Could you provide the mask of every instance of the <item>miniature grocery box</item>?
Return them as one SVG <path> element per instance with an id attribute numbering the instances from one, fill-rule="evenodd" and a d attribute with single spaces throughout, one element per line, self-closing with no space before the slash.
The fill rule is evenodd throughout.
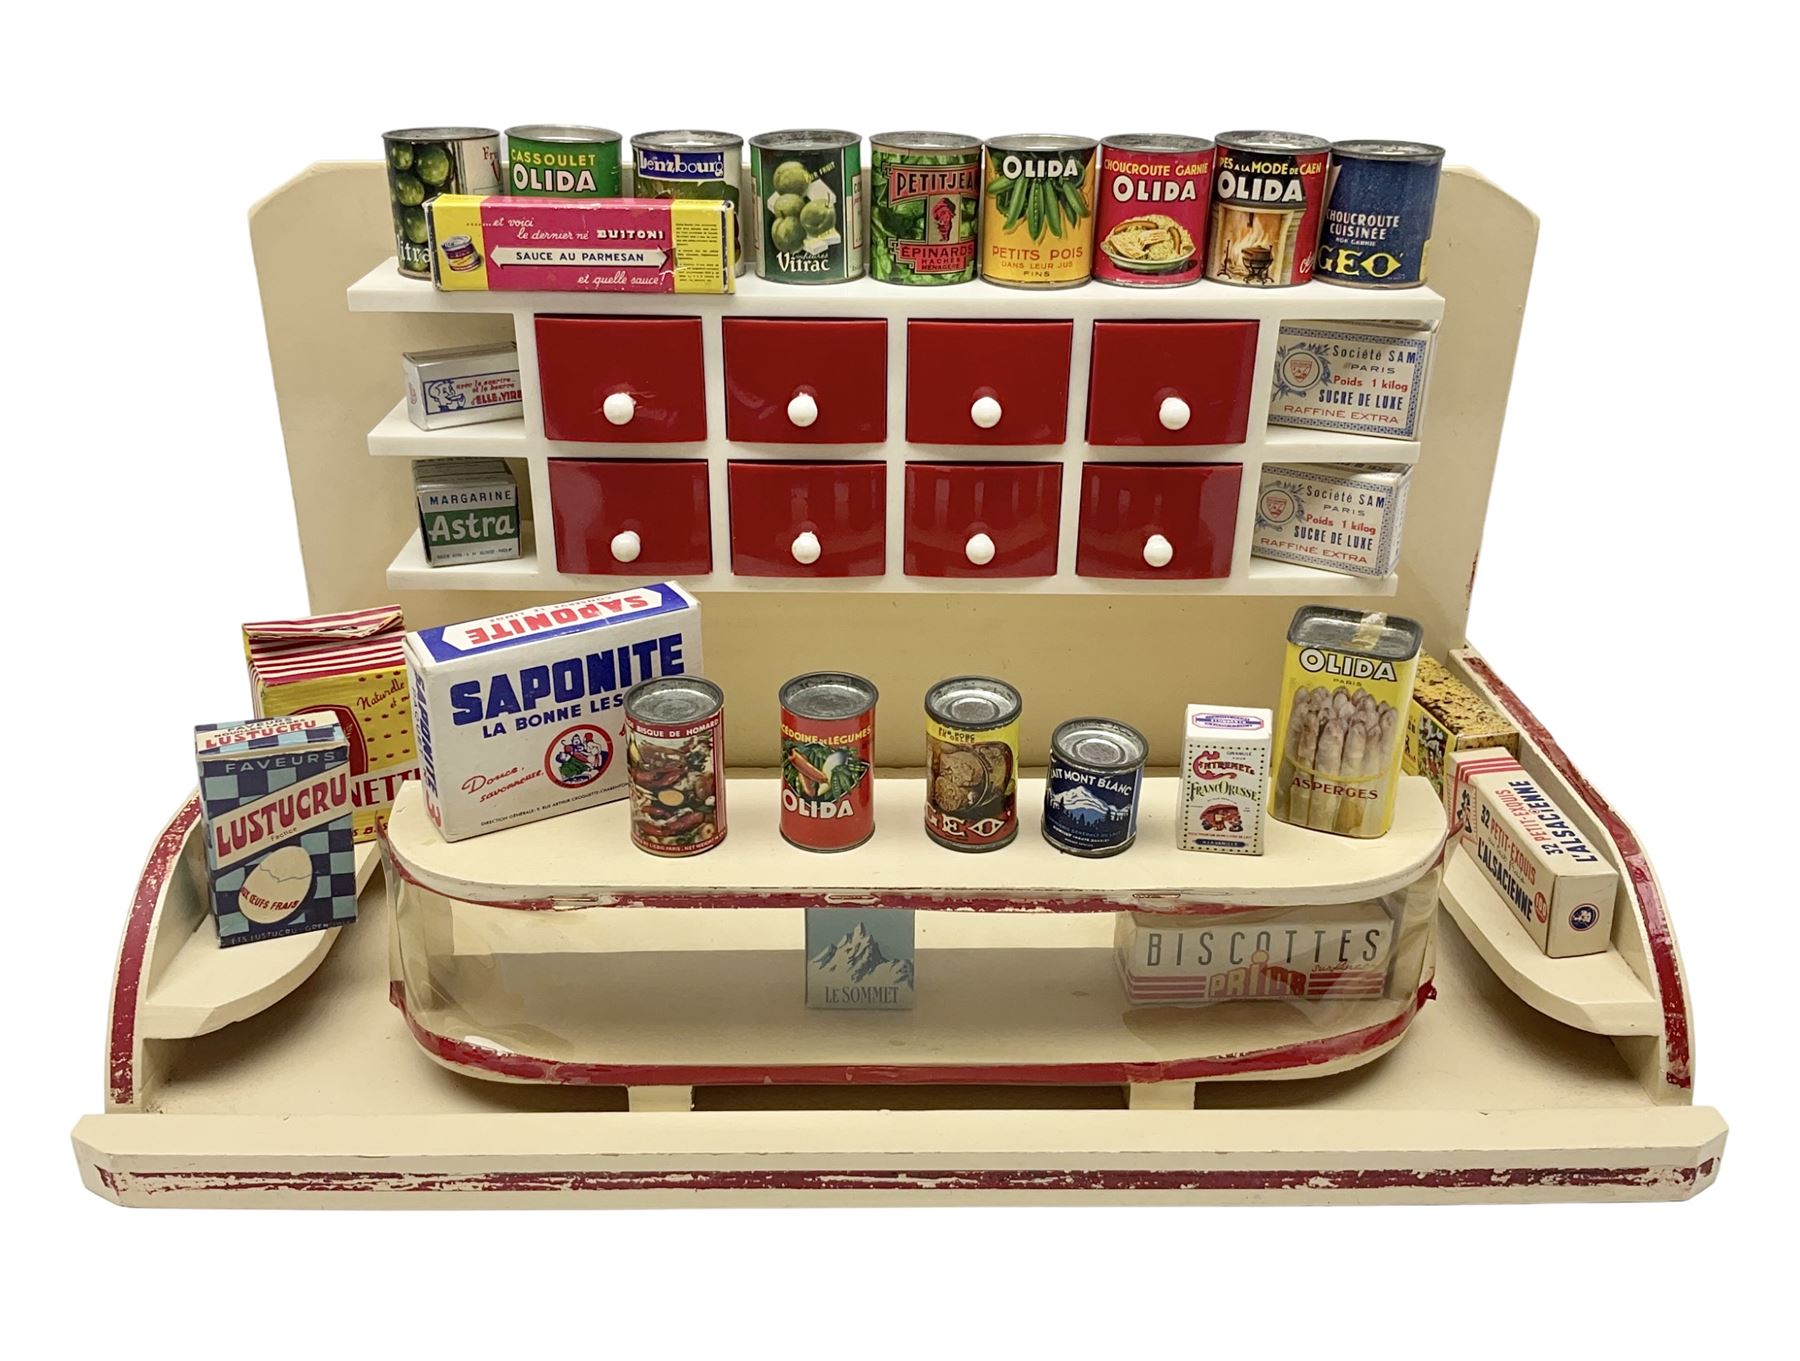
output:
<path id="1" fill-rule="evenodd" d="M 466 563 L 517 559 L 520 552 L 520 525 L 517 482 L 504 460 L 449 458 L 416 461 L 412 468 L 421 529 L 421 540 L 428 564 L 434 567 Z"/>
<path id="2" fill-rule="evenodd" d="M 1412 468 L 1370 464 L 1330 465 L 1264 465 L 1261 476 L 1251 556 L 1294 563 L 1357 576 L 1386 577 L 1398 569 L 1401 535 Z"/>
<path id="3" fill-rule="evenodd" d="M 1266 709 L 1189 705 L 1184 715 L 1179 844 L 1181 849 L 1253 855 L 1262 854 L 1273 726 L 1272 712 Z"/>
<path id="4" fill-rule="evenodd" d="M 1425 776 L 1441 796 L 1446 793 L 1449 757 L 1457 751 L 1479 748 L 1502 748 L 1516 758 L 1519 748 L 1519 731 L 1499 711 L 1457 679 L 1441 663 L 1421 653 L 1404 738 L 1402 769 L 1405 773 Z"/>
<path id="5" fill-rule="evenodd" d="M 806 1005 L 813 1009 L 905 1010 L 914 1006 L 915 927 L 913 911 L 881 909 L 864 911 L 848 908 L 805 909 L 806 961 Z"/>
<path id="6" fill-rule="evenodd" d="M 1383 904 L 1371 900 L 1352 904 L 1274 909 L 1195 921 L 1191 918 L 1119 913 L 1115 929 L 1115 960 L 1129 1000 L 1135 1004 L 1169 1004 L 1258 999 L 1351 1000 L 1383 997 L 1395 940 L 1395 923 Z"/>
<path id="7" fill-rule="evenodd" d="M 404 353 L 402 357 L 408 416 L 416 427 L 428 430 L 522 417 L 523 411 L 516 343 L 503 343 Z"/>
<path id="8" fill-rule="evenodd" d="M 407 634 L 404 651 L 414 700 L 413 714 L 428 814 L 445 839 L 453 841 L 623 798 L 627 790 L 623 740 L 625 694 L 634 684 L 657 677 L 702 671 L 700 603 L 676 583 L 658 583 L 560 604 L 541 606 Z"/>
<path id="9" fill-rule="evenodd" d="M 1432 326 L 1421 324 L 1357 322 L 1284 322 L 1280 328 L 1269 418 L 1272 424 L 1412 440 L 1418 440 L 1433 336 Z"/>
<path id="10" fill-rule="evenodd" d="M 221 947 L 324 929 L 355 920 L 357 903 L 349 743 L 341 726 L 327 714 L 202 725 L 194 730 L 208 879 Z"/>

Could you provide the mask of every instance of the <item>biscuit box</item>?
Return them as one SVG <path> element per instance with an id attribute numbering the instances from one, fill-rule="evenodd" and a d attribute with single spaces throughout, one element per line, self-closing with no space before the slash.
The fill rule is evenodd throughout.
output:
<path id="1" fill-rule="evenodd" d="M 372 841 L 385 824 L 401 783 L 418 774 L 403 650 L 404 623 L 400 606 L 389 605 L 365 610 L 303 618 L 247 623 L 241 626 L 256 717 L 317 713 L 332 714 L 342 726 L 349 745 L 356 841 Z"/>
<path id="2" fill-rule="evenodd" d="M 1283 322 L 1280 327 L 1269 417 L 1270 424 L 1410 440 L 1418 440 L 1434 332 L 1430 324 L 1358 322 Z"/>
<path id="3" fill-rule="evenodd" d="M 444 839 L 453 841 L 619 799 L 627 794 L 623 736 L 625 693 L 642 680 L 702 671 L 700 603 L 676 583 L 656 583 L 598 596 L 409 633 L 404 642 L 412 692 L 414 725 L 428 813 Z"/>
<path id="4" fill-rule="evenodd" d="M 1115 960 L 1129 1000 L 1134 1004 L 1177 1004 L 1232 1000 L 1369 1000 L 1384 996 L 1395 940 L 1395 923 L 1382 903 L 1372 900 L 1344 905 L 1270 909 L 1206 919 L 1126 913 L 1117 914 L 1115 930 Z"/>
<path id="5" fill-rule="evenodd" d="M 340 725 L 330 715 L 310 715 L 197 726 L 195 746 L 210 893 L 221 947 L 329 928 L 355 920 L 357 903 L 349 741 Z"/>
<path id="6" fill-rule="evenodd" d="M 1421 653 L 1403 741 L 1402 772 L 1426 777 L 1442 797 L 1447 793 L 1448 762 L 1454 752 L 1479 748 L 1501 748 L 1517 758 L 1519 747 L 1519 732 L 1507 718 L 1430 656 Z"/>

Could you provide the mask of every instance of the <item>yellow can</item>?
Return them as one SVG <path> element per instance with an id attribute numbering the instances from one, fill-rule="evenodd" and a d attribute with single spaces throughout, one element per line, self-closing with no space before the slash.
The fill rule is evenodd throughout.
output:
<path id="1" fill-rule="evenodd" d="M 1013 841 L 1018 831 L 1017 791 L 1021 697 L 1015 687 L 992 677 L 958 676 L 936 683 L 925 696 L 927 747 L 925 826 L 932 840 L 953 850 L 981 852 L 997 849 Z"/>
<path id="2" fill-rule="evenodd" d="M 988 282 L 1020 287 L 1061 288 L 1087 283 L 1093 270 L 1096 141 L 1073 136 L 1032 134 L 997 137 L 986 144 L 981 240 L 981 275 Z"/>

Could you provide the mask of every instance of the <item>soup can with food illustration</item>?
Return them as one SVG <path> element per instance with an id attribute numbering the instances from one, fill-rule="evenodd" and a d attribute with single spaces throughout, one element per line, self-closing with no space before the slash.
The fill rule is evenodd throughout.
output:
<path id="1" fill-rule="evenodd" d="M 635 134 L 631 139 L 633 154 L 633 196 L 638 198 L 723 200 L 732 203 L 735 212 L 733 252 L 735 274 L 743 274 L 745 255 L 743 247 L 746 231 L 742 205 L 743 139 L 735 134 L 708 130 L 678 129 Z"/>
<path id="2" fill-rule="evenodd" d="M 1017 834 L 1017 776 L 1021 697 L 1016 689 L 1002 680 L 978 676 L 961 676 L 938 682 L 926 692 L 927 779 L 925 821 L 928 835 L 940 844 L 959 851 L 989 851 L 1010 843 Z"/>
<path id="3" fill-rule="evenodd" d="M 1205 274 L 1208 279 L 1230 284 L 1260 287 L 1296 286 L 1310 281 L 1313 274 L 1323 213 L 1330 145 L 1324 138 L 1270 130 L 1222 133 L 1217 140 Z"/>
<path id="4" fill-rule="evenodd" d="M 624 706 L 631 841 L 641 849 L 656 855 L 696 855 L 720 844 L 726 836 L 723 692 L 718 685 L 694 675 L 674 675 L 640 683 L 627 693 Z"/>
<path id="5" fill-rule="evenodd" d="M 1201 277 L 1209 214 L 1215 145 L 1209 139 L 1169 134 L 1134 134 L 1108 137 L 1100 144 L 1096 194 L 1094 278 L 1105 283 L 1135 286 L 1173 286 L 1192 283 Z"/>
<path id="6" fill-rule="evenodd" d="M 847 672 L 814 672 L 792 678 L 779 689 L 782 756 L 780 831 L 785 840 L 808 851 L 848 850 L 867 841 L 874 831 L 874 764 L 873 737 L 877 689 L 869 680 Z"/>
<path id="7" fill-rule="evenodd" d="M 508 193 L 520 197 L 619 197 L 621 186 L 621 136 L 612 130 L 585 126 L 540 124 L 511 127 L 506 132 Z"/>
<path id="8" fill-rule="evenodd" d="M 871 136 L 870 273 L 879 281 L 909 285 L 936 285 L 968 282 L 975 278 L 982 147 L 979 139 L 951 133 L 912 131 Z"/>
<path id="9" fill-rule="evenodd" d="M 1309 604 L 1297 612 L 1290 627 L 1275 728 L 1270 814 L 1293 825 L 1364 839 L 1385 835 L 1392 823 L 1401 767 L 1403 727 L 1413 691 L 1423 634 L 1420 624 L 1401 616 Z"/>
<path id="10" fill-rule="evenodd" d="M 860 135 L 836 130 L 788 130 L 760 135 L 751 139 L 752 215 L 758 276 L 778 282 L 804 284 L 842 283 L 862 277 L 865 266 Z"/>
<path id="11" fill-rule="evenodd" d="M 1411 288 L 1425 283 L 1429 247 L 1444 151 L 1441 147 L 1413 142 L 1361 140 L 1333 143 L 1317 268 L 1318 278 L 1337 284 L 1376 288 Z"/>
<path id="12" fill-rule="evenodd" d="M 1125 852 L 1135 840 L 1143 770 L 1148 745 L 1140 732 L 1126 724 L 1106 718 L 1086 717 L 1065 721 L 1053 731 L 1046 783 L 1042 827 L 1045 840 L 1061 851 L 1082 856 L 1103 857 Z"/>
<path id="13" fill-rule="evenodd" d="M 1096 141 L 1053 133 L 1002 136 L 987 142 L 980 244 L 982 278 L 990 282 L 1021 287 L 1058 288 L 1084 284 L 1093 273 Z"/>
<path id="14" fill-rule="evenodd" d="M 382 134 L 400 274 L 429 280 L 432 257 L 425 203 L 441 194 L 492 194 L 501 188 L 500 134 L 494 129 L 471 127 L 439 127 L 396 130 Z"/>

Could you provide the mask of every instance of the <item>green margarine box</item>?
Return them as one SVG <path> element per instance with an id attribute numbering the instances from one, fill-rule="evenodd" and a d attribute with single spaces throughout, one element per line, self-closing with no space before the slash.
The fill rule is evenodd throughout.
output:
<path id="1" fill-rule="evenodd" d="M 503 459 L 444 458 L 415 461 L 413 470 L 422 541 L 428 564 L 436 566 L 517 559 L 520 553 L 520 511 L 516 479 Z"/>

